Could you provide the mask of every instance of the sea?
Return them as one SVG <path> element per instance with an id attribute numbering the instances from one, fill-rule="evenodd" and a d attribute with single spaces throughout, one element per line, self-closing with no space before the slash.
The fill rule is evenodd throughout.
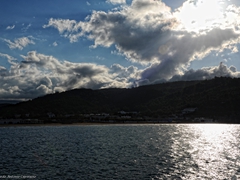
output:
<path id="1" fill-rule="evenodd" d="M 220 124 L 140 124 L 131 125 L 86 125 L 36 126 L 22 126 L 0 127 L 0 179 L 54 179 L 105 180 L 109 179 L 125 180 L 136 180 L 180 179 L 192 180 L 199 179 L 219 180 L 228 179 L 233 180 L 240 179 L 240 125 Z"/>

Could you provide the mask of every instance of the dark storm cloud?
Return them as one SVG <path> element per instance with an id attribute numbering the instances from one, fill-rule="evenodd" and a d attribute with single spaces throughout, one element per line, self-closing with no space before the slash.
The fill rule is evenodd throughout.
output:
<path id="1" fill-rule="evenodd" d="M 165 53 L 163 53 L 159 56 L 161 60 L 157 63 L 153 64 L 145 70 L 142 74 L 142 79 L 147 79 L 151 82 L 158 80 L 164 80 L 162 79 L 169 80 L 172 76 L 180 74 L 183 72 L 182 68 L 187 65 L 196 58 L 200 58 L 204 57 L 212 51 L 223 48 L 227 44 L 232 41 L 238 39 L 239 35 L 230 29 L 221 29 L 217 28 L 212 30 L 206 34 L 200 35 L 197 36 L 189 33 L 183 33 L 181 38 L 174 37 L 168 41 L 166 49 L 167 49 Z"/>

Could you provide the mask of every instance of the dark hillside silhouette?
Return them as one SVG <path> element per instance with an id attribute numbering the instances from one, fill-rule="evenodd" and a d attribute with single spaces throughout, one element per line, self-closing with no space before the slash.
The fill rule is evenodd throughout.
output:
<path id="1" fill-rule="evenodd" d="M 85 89 L 76 89 L 60 93 L 51 94 L 31 100 L 13 105 L 0 107 L 0 117 L 9 117 L 15 114 L 29 114 L 32 116 L 45 116 L 49 111 L 57 115 L 70 114 L 99 113 L 115 113 L 122 110 L 127 111 L 134 111 L 139 112 L 143 115 L 155 117 L 168 115 L 174 113 L 179 113 L 183 109 L 189 107 L 196 107 L 197 111 L 192 115 L 196 116 L 219 117 L 238 119 L 240 118 L 240 79 L 236 78 L 221 77 L 217 77 L 211 80 L 197 81 L 192 81 L 172 82 L 145 86 L 129 89 L 116 89 L 118 88 L 97 90 Z"/>

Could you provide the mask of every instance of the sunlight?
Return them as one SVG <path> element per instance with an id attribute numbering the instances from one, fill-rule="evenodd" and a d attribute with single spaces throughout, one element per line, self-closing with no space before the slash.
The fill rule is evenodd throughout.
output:
<path id="1" fill-rule="evenodd" d="M 200 124 L 202 125 L 197 127 L 201 132 L 201 133 L 208 141 L 212 141 L 216 139 L 215 138 L 219 138 L 219 136 L 226 131 L 228 130 L 226 129 L 230 127 L 226 125 L 212 124 Z M 220 139 L 216 140 L 218 141 Z"/>
<path id="2" fill-rule="evenodd" d="M 224 135 L 222 134 L 228 133 L 228 132 L 230 129 L 229 125 L 220 124 L 202 124 L 194 126 L 194 131 L 199 132 L 197 133 L 201 134 L 200 139 L 197 140 L 205 141 L 206 143 L 218 145 L 224 145 L 224 140 L 222 136 Z"/>
<path id="3" fill-rule="evenodd" d="M 222 1 L 218 0 L 196 0 L 195 2 L 191 1 L 188 1 L 184 3 L 182 7 L 178 9 L 175 13 L 175 16 L 179 19 L 182 24 L 182 28 L 188 30 L 186 31 L 191 31 L 199 33 L 201 31 L 211 30 L 212 28 L 218 24 L 221 24 L 221 22 L 223 18 L 222 5 Z"/>
<path id="4" fill-rule="evenodd" d="M 193 148 L 189 148 L 189 152 L 192 157 L 194 162 L 198 165 L 199 175 L 203 177 L 207 174 L 207 176 L 216 177 L 216 179 L 224 179 L 225 173 L 221 173 L 228 170 L 226 167 L 226 163 L 225 156 L 233 160 L 233 164 L 237 163 L 235 160 L 239 153 L 238 148 L 233 145 L 238 142 L 234 134 L 234 126 L 229 125 L 225 124 L 200 124 L 192 126 L 192 132 L 195 132 L 196 137 L 191 139 L 193 140 L 189 142 Z M 188 179 L 195 179 L 193 177 Z"/>
<path id="5" fill-rule="evenodd" d="M 190 179 L 228 179 L 225 175 L 232 177 L 234 174 L 231 172 L 229 167 L 234 167 L 239 165 L 239 145 L 238 147 L 239 139 L 239 126 L 226 124 L 212 124 L 208 123 L 204 124 L 196 124 L 178 125 L 174 132 L 171 136 L 171 152 L 170 156 L 174 159 L 173 162 L 177 162 L 176 167 L 177 169 L 181 169 L 181 173 L 184 171 L 191 173 L 182 173 L 186 175 L 183 179 L 187 180 Z M 182 167 L 185 167 L 183 171 Z M 238 168 L 235 169 L 238 171 Z"/>
<path id="6" fill-rule="evenodd" d="M 196 133 L 200 135 L 198 139 L 193 140 L 192 144 L 194 144 L 194 147 L 197 148 L 201 149 L 201 153 L 196 156 L 197 158 L 204 159 L 208 159 L 217 158 L 224 150 L 228 145 L 229 140 L 232 137 L 229 135 L 227 140 L 225 136 L 226 134 L 232 134 L 228 132 L 232 130 L 231 129 L 230 126 L 221 124 L 202 124 L 200 125 L 194 126 L 193 131 L 198 132 Z M 199 144 L 205 145 L 200 147 L 198 147 Z"/>

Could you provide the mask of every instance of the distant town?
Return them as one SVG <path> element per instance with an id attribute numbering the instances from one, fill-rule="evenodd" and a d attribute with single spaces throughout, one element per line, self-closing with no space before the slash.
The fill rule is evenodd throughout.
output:
<path id="1" fill-rule="evenodd" d="M 157 117 L 157 118 L 146 116 L 141 116 L 141 112 L 132 112 L 120 111 L 114 114 L 103 113 L 95 114 L 92 113 L 88 114 L 66 114 L 60 117 L 55 114 L 51 112 L 46 113 L 46 117 L 40 119 L 36 118 L 32 119 L 29 114 L 25 114 L 23 118 L 21 114 L 15 114 L 15 118 L 8 119 L 0 118 L 0 125 L 21 124 L 50 124 L 59 123 L 63 124 L 86 123 L 215 123 L 219 122 L 215 119 L 202 117 L 197 117 L 193 118 L 189 116 L 197 110 L 197 108 L 184 108 L 180 114 L 173 114 L 169 116 L 163 117 Z"/>

